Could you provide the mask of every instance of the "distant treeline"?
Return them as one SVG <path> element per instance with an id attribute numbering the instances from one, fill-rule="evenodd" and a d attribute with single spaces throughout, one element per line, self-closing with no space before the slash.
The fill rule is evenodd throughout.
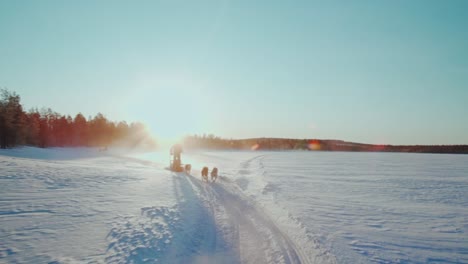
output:
<path id="1" fill-rule="evenodd" d="M 0 101 L 0 148 L 7 148 L 22 145 L 26 145 L 42 147 L 85 146 L 102 147 L 106 147 L 110 145 L 115 145 L 129 147 L 143 146 L 149 148 L 155 148 L 155 142 L 146 131 L 144 125 L 140 123 L 133 123 L 129 125 L 125 122 L 112 122 L 106 119 L 106 117 L 99 113 L 93 118 L 86 119 L 80 112 L 74 117 L 62 115 L 49 109 L 35 109 L 25 112 L 20 102 L 20 96 L 13 92 L 1 88 Z"/>
<path id="2" fill-rule="evenodd" d="M 234 149 L 243 150 L 247 149 L 256 150 L 285 150 L 338 151 L 373 152 L 405 152 L 428 153 L 443 153 L 468 154 L 468 145 L 379 145 L 355 143 L 338 140 L 304 139 L 267 138 L 262 138 L 242 139 L 238 140 L 234 139 L 225 139 L 212 135 L 192 136 L 187 136 L 184 141 L 184 146 L 188 148 L 223 149 Z"/>

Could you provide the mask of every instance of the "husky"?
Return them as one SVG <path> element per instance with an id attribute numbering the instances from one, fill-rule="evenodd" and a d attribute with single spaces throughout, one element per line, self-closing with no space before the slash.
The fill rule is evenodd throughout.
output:
<path id="1" fill-rule="evenodd" d="M 218 169 L 215 167 L 214 167 L 211 172 L 211 178 L 212 182 L 215 182 L 218 176 Z"/>
<path id="2" fill-rule="evenodd" d="M 191 170 L 191 164 L 186 164 L 185 167 L 185 172 L 188 174 L 190 174 Z"/>
<path id="3" fill-rule="evenodd" d="M 203 181 L 208 181 L 208 171 L 209 171 L 208 167 L 205 166 L 205 168 L 204 166 L 201 172 L 202 176 L 202 181 L 205 180 Z"/>

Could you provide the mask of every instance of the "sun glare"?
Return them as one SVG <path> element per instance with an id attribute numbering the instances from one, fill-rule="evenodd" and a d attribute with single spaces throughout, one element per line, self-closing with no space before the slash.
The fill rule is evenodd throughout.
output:
<path id="1" fill-rule="evenodd" d="M 153 132 L 157 140 L 159 145 L 170 145 L 181 141 L 184 136 L 202 131 L 209 131 L 206 120 L 208 114 L 210 97 L 206 91 L 207 85 L 199 79 L 189 74 L 179 73 L 171 73 L 163 72 L 159 74 L 147 74 L 139 76 L 136 86 L 138 90 L 137 92 L 133 91 L 132 96 L 136 94 L 138 98 L 134 98 L 139 105 L 140 113 L 135 113 L 145 117 L 147 123 Z"/>

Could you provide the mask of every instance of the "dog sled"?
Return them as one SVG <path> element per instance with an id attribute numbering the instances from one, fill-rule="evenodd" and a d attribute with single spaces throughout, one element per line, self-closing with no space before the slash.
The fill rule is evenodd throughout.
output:
<path id="1" fill-rule="evenodd" d="M 185 172 L 190 175 L 191 169 L 191 164 L 182 164 L 181 155 L 182 151 L 182 147 L 179 143 L 170 148 L 170 154 L 172 157 L 170 161 L 169 169 L 174 172 Z"/>

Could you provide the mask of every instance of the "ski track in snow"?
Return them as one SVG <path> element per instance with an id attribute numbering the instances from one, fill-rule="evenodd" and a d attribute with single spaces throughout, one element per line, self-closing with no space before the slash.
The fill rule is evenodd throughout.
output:
<path id="1" fill-rule="evenodd" d="M 190 177 L 189 179 L 195 188 L 200 192 L 200 196 L 210 208 L 216 220 L 217 225 L 221 230 L 222 235 L 239 257 L 241 263 L 309 263 L 306 257 L 300 255 L 300 253 L 288 237 L 282 233 L 274 223 L 252 203 L 244 198 L 230 185 L 228 181 L 222 178 L 215 184 L 206 184 Z"/>

